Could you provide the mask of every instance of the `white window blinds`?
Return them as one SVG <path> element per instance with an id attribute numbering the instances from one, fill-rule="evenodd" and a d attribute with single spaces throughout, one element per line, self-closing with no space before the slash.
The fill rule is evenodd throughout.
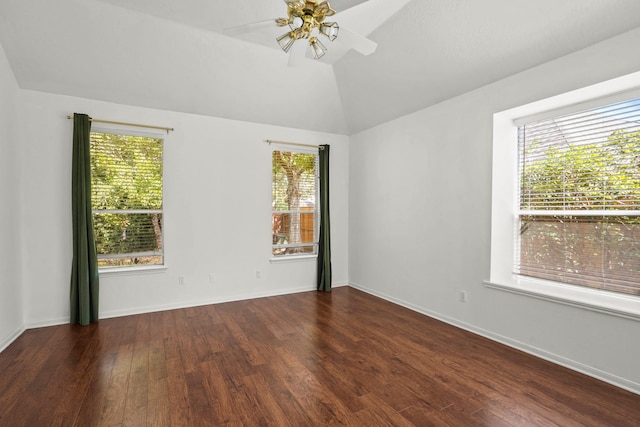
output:
<path id="1" fill-rule="evenodd" d="M 163 265 L 163 140 L 160 138 L 91 132 L 91 161 L 92 207 L 99 267 L 117 267 L 139 265 Z"/>
<path id="2" fill-rule="evenodd" d="M 318 155 L 309 153 L 274 150 L 272 154 L 272 256 L 279 256 L 313 254 L 317 253 L 318 235 L 318 199 Z"/>
<path id="3" fill-rule="evenodd" d="M 515 271 L 521 275 L 632 294 L 640 295 L 640 99 L 634 99 L 522 125 L 518 129 L 519 161 L 519 228 Z"/>

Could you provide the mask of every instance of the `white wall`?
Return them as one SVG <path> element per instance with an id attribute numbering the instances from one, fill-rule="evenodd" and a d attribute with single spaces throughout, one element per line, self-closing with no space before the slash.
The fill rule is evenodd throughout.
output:
<path id="1" fill-rule="evenodd" d="M 370 130 L 348 137 L 100 102 L 84 99 L 18 90 L 4 54 L 0 51 L 0 233 L 0 344 L 13 338 L 23 327 L 68 322 L 68 292 L 71 257 L 70 170 L 72 126 L 66 115 L 81 111 L 98 118 L 165 125 L 177 128 L 166 138 L 165 173 L 165 218 L 167 271 L 159 273 L 101 277 L 101 317 L 281 293 L 314 288 L 314 262 L 270 264 L 269 178 L 270 154 L 264 138 L 332 145 L 332 222 L 334 285 L 350 281 L 353 285 L 475 331 L 640 392 L 640 359 L 639 322 L 485 288 L 481 282 L 489 277 L 492 117 L 493 113 L 640 69 L 640 56 L 628 54 L 640 43 L 640 31 L 635 31 Z M 464 304 L 457 301 L 458 289 L 468 290 L 469 302 Z M 185 275 L 187 284 L 179 287 L 177 275 Z M 209 273 L 215 273 L 217 284 L 208 284 Z"/>
<path id="2" fill-rule="evenodd" d="M 165 248 L 167 271 L 154 273 L 100 276 L 100 316 L 104 317 L 155 310 L 315 289 L 315 261 L 270 263 L 271 153 L 265 138 L 312 144 L 331 144 L 331 206 L 332 212 L 334 285 L 347 284 L 348 166 L 348 138 L 343 136 L 121 105 L 30 91 L 20 91 L 19 124 L 24 127 L 20 147 L 22 158 L 20 173 L 24 203 L 22 239 L 27 260 L 23 273 L 26 323 L 28 327 L 69 321 L 68 291 L 71 260 L 71 201 L 70 190 L 72 122 L 65 117 L 74 112 L 86 113 L 95 118 L 175 127 L 165 140 Z M 178 286 L 179 275 L 185 276 L 186 285 Z M 208 282 L 212 272 L 216 278 L 215 285 Z M 260 271 L 262 278 L 256 278 L 256 271 Z"/>
<path id="3" fill-rule="evenodd" d="M 349 272 L 352 285 L 463 327 L 617 384 L 640 393 L 640 322 L 487 288 L 482 283 L 489 278 L 490 256 L 492 138 L 493 113 L 640 70 L 640 56 L 634 54 L 640 41 L 640 29 L 597 45 L 353 136 L 350 145 L 350 177 Z M 469 297 L 467 304 L 458 301 L 458 290 L 467 290 Z"/>
<path id="4" fill-rule="evenodd" d="M 18 170 L 16 166 L 18 161 L 18 129 L 16 125 L 16 110 L 18 87 L 2 46 L 0 44 L 0 351 L 5 347 L 19 334 L 23 331 L 22 296 L 20 274 L 20 200 Z"/>

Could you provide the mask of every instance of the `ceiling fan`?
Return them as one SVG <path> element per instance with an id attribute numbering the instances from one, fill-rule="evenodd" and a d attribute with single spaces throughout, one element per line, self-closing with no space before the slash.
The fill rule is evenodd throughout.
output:
<path id="1" fill-rule="evenodd" d="M 297 62 L 297 58 L 304 56 L 307 50 L 311 51 L 313 58 L 318 59 L 322 58 L 327 51 L 327 47 L 322 43 L 321 38 L 332 42 L 338 38 L 340 43 L 366 56 L 372 53 L 377 49 L 377 44 L 363 36 L 339 26 L 337 22 L 327 22 L 326 19 L 335 15 L 336 11 L 331 7 L 328 1 L 302 0 L 284 0 L 287 7 L 287 17 L 274 19 L 236 26 L 224 29 L 223 33 L 232 36 L 236 36 L 276 26 L 285 29 L 284 33 L 275 39 L 284 52 L 290 53 L 290 64 Z M 356 2 L 361 3 L 367 0 Z"/>

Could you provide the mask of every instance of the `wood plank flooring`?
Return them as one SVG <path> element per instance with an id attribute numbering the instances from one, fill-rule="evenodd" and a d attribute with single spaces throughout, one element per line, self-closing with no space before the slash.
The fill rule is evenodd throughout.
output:
<path id="1" fill-rule="evenodd" d="M 640 426 L 640 396 L 509 348 L 350 288 L 337 288 L 330 294 L 312 292 L 103 320 L 92 326 L 60 326 L 28 330 L 0 355 L 0 426 L 325 426 L 330 425 L 385 426 Z"/>

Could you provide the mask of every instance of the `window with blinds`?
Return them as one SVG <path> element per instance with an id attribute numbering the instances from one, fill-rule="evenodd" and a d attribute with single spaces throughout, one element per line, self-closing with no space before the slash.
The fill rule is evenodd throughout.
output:
<path id="1" fill-rule="evenodd" d="M 272 256 L 304 255 L 316 254 L 318 242 L 319 197 L 318 170 L 318 155 L 310 153 L 273 150 L 272 155 Z"/>
<path id="2" fill-rule="evenodd" d="M 640 296 L 640 98 L 518 126 L 519 166 L 519 199 L 516 265 L 516 274 Z"/>
<path id="3" fill-rule="evenodd" d="M 163 265 L 163 139 L 158 138 L 97 132 L 92 132 L 90 149 L 91 159 L 92 209 L 99 267 L 120 267 L 146 265 Z"/>

